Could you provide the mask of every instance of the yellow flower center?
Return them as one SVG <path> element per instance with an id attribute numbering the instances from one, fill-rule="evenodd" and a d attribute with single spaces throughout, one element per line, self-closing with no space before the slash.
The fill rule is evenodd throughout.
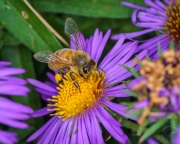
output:
<path id="1" fill-rule="evenodd" d="M 175 5 L 174 2 L 171 1 L 170 4 L 171 2 L 170 6 L 167 6 L 166 13 L 168 17 L 168 19 L 166 23 L 165 24 L 165 29 L 168 34 L 168 35 L 171 39 L 171 40 L 175 42 L 180 43 L 180 0 L 176 0 Z"/>
<path id="2" fill-rule="evenodd" d="M 56 112 L 55 113 L 50 115 L 56 115 L 64 120 L 74 116 L 80 115 L 89 110 L 89 109 L 94 107 L 101 98 L 102 97 L 105 90 L 105 82 L 104 82 L 106 78 L 104 72 L 100 70 L 100 72 L 96 71 L 86 79 L 76 74 L 72 74 L 75 80 L 74 82 L 71 77 L 69 72 L 65 75 L 63 81 L 60 82 L 62 82 L 57 88 L 59 91 L 57 96 L 52 96 L 52 99 L 47 99 L 52 103 L 47 105 L 49 106 L 54 106 L 54 108 L 48 110 L 53 110 Z M 76 87 L 74 83 L 78 83 L 79 87 L 79 88 Z"/>

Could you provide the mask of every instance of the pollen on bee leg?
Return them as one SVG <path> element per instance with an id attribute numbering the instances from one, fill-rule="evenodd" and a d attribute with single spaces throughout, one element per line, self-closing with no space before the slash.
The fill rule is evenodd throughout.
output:
<path id="1" fill-rule="evenodd" d="M 58 73 L 56 73 L 55 76 L 55 80 L 58 84 L 62 79 L 62 75 Z"/>
<path id="2" fill-rule="evenodd" d="M 65 76 L 66 80 L 63 79 L 63 85 L 59 85 L 58 90 L 59 91 L 57 96 L 53 96 L 51 99 L 47 99 L 52 103 L 47 106 L 55 107 L 53 109 L 55 112 L 54 116 L 55 115 L 56 115 L 64 120 L 74 116 L 78 116 L 82 114 L 88 110 L 96 105 L 102 97 L 106 87 L 105 82 L 106 77 L 104 72 L 100 70 L 99 72 L 97 71 L 95 72 L 87 78 L 87 80 L 80 76 L 81 75 L 73 74 L 73 75 L 76 81 L 79 85 L 81 89 L 81 91 L 74 85 L 74 81 L 71 79 L 69 71 Z"/>

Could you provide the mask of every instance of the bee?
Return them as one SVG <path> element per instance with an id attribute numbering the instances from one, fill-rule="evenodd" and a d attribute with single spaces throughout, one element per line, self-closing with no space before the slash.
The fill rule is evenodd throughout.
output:
<path id="1" fill-rule="evenodd" d="M 45 63 L 47 63 L 49 68 L 53 70 L 58 70 L 58 74 L 62 75 L 60 76 L 62 77 L 55 75 L 57 76 L 59 81 L 64 77 L 62 76 L 68 72 L 70 72 L 70 76 L 73 81 L 75 86 L 80 89 L 80 87 L 78 83 L 76 81 L 73 75 L 73 73 L 77 74 L 86 79 L 87 79 L 89 75 L 93 74 L 93 70 L 95 70 L 97 69 L 97 65 L 95 61 L 91 59 L 91 57 L 84 51 L 84 47 L 83 47 L 81 38 L 81 34 L 75 22 L 72 18 L 67 18 L 65 22 L 65 33 L 70 39 L 73 43 L 75 45 L 76 49 L 64 48 L 59 50 L 54 53 L 48 50 L 38 52 L 34 54 L 34 58 L 38 61 Z"/>

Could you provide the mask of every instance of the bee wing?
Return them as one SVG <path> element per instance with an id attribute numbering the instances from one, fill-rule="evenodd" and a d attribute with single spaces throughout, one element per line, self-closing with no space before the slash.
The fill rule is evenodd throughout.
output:
<path id="1" fill-rule="evenodd" d="M 69 38 L 70 36 L 70 39 L 76 47 L 78 50 L 84 51 L 83 44 L 82 46 L 81 34 L 75 22 L 72 18 L 67 18 L 65 22 L 65 33 Z"/>
<path id="2" fill-rule="evenodd" d="M 34 53 L 34 58 L 38 61 L 45 63 L 48 63 L 51 68 L 54 69 L 58 69 L 63 68 L 63 67 L 72 65 L 72 63 L 68 60 L 55 54 L 48 50 L 44 50 L 46 51 L 41 51 L 36 53 L 35 55 Z"/>
<path id="3" fill-rule="evenodd" d="M 34 54 L 34 58 L 38 61 L 40 62 L 47 63 L 49 62 L 53 54 L 51 51 L 47 50 L 43 51 L 41 51 Z"/>
<path id="4" fill-rule="evenodd" d="M 55 70 L 56 69 L 62 69 L 68 66 L 74 65 L 71 63 L 73 62 L 71 62 L 65 58 L 59 56 L 55 54 L 54 54 L 52 55 L 51 55 L 49 63 L 50 68 Z"/>

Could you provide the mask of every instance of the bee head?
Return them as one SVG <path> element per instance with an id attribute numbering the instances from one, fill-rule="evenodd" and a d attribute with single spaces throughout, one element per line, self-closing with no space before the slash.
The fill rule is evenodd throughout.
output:
<path id="1" fill-rule="evenodd" d="M 92 69 L 96 67 L 96 62 L 93 60 L 91 60 L 88 64 L 83 67 L 82 70 L 84 74 L 89 74 L 90 73 Z"/>

